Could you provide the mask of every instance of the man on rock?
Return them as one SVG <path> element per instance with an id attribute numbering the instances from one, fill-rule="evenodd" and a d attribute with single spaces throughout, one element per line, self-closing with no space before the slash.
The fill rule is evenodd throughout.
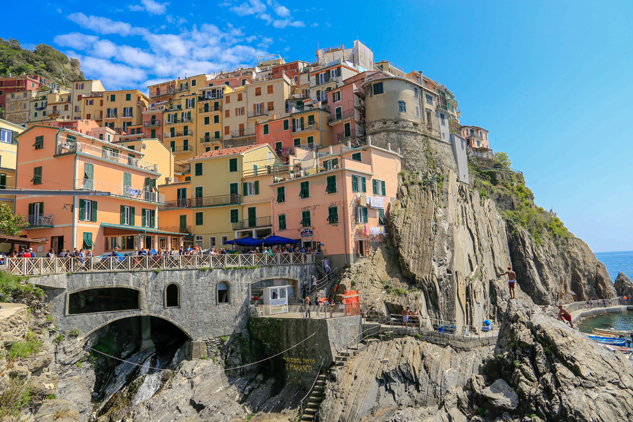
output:
<path id="1" fill-rule="evenodd" d="M 515 299 L 515 291 L 516 277 L 516 273 L 511 269 L 513 268 L 509 266 L 507 272 L 500 274 L 495 275 L 499 277 L 506 275 L 508 275 L 509 280 L 508 283 L 510 295 L 510 300 Z"/>
<path id="2" fill-rule="evenodd" d="M 566 310 L 565 310 L 561 304 L 558 304 L 559 312 L 558 316 L 558 320 L 560 320 L 564 322 L 566 321 L 570 324 L 572 329 L 574 328 L 571 314 Z"/>

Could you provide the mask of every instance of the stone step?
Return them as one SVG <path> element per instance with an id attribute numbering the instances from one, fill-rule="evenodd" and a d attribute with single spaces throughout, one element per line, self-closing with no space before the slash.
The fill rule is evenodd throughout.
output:
<path id="1" fill-rule="evenodd" d="M 305 415 L 305 414 L 301 417 L 301 421 L 313 421 L 314 419 L 314 415 Z"/>
<path id="2" fill-rule="evenodd" d="M 313 400 L 311 398 L 307 405 L 307 408 L 318 409 L 322 401 L 323 400 Z"/>
<path id="3" fill-rule="evenodd" d="M 326 380 L 319 380 L 316 382 L 316 386 L 325 386 L 326 384 Z"/>
<path id="4" fill-rule="evenodd" d="M 304 412 L 304 415 L 313 415 L 317 413 L 318 412 L 318 408 L 306 408 Z"/>
<path id="5" fill-rule="evenodd" d="M 345 362 L 339 361 L 338 360 L 335 364 L 335 366 L 345 366 Z"/>
<path id="6" fill-rule="evenodd" d="M 316 388 L 312 391 L 320 394 L 323 394 L 325 389 L 324 387 L 318 388 L 314 387 Z"/>
<path id="7" fill-rule="evenodd" d="M 317 379 L 319 380 L 323 380 L 327 379 L 327 376 L 324 374 L 320 374 Z"/>

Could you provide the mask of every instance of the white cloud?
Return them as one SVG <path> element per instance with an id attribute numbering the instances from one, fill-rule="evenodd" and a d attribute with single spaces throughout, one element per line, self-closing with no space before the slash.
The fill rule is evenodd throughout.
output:
<path id="1" fill-rule="evenodd" d="M 266 11 L 266 5 L 259 0 L 249 0 L 249 1 L 241 4 L 237 6 L 231 7 L 230 10 L 241 16 L 251 15 L 256 14 L 260 14 Z"/>
<path id="2" fill-rule="evenodd" d="M 301 21 L 293 21 L 290 19 L 285 19 L 283 20 L 277 20 L 273 22 L 273 26 L 276 28 L 284 28 L 288 26 L 297 27 L 305 27 L 305 24 Z"/>
<path id="3" fill-rule="evenodd" d="M 141 0 L 141 2 L 145 8 L 145 10 L 151 14 L 160 15 L 165 13 L 166 11 L 166 6 L 170 4 L 168 3 L 161 3 L 151 0 Z"/>
<path id="4" fill-rule="evenodd" d="M 144 10 L 143 6 L 139 5 L 129 5 L 128 7 L 130 11 L 142 11 Z"/>
<path id="5" fill-rule="evenodd" d="M 286 7 L 280 4 L 275 0 L 267 0 L 265 5 L 261 0 L 249 0 L 236 6 L 232 6 L 229 10 L 233 11 L 240 16 L 246 16 L 253 15 L 257 18 L 265 21 L 268 25 L 272 24 L 276 28 L 282 29 L 289 26 L 298 28 L 306 26 L 304 22 L 295 20 L 292 18 L 290 10 Z M 272 12 L 268 12 L 266 3 L 269 6 L 280 19 L 276 19 L 271 16 Z M 230 6 L 230 3 L 224 2 L 226 3 L 219 4 L 222 6 Z"/>
<path id="6" fill-rule="evenodd" d="M 286 7 L 281 5 L 277 5 L 274 10 L 277 15 L 283 18 L 289 17 L 290 15 L 290 11 Z"/>
<path id="7" fill-rule="evenodd" d="M 253 35 L 254 36 L 249 36 L 245 38 L 245 41 L 250 43 L 251 42 L 257 39 L 257 36 Z"/>
<path id="8" fill-rule="evenodd" d="M 59 8 L 55 10 L 58 11 L 56 12 L 61 14 L 62 13 L 62 9 Z"/>
<path id="9" fill-rule="evenodd" d="M 78 24 L 82 27 L 96 32 L 102 34 L 117 34 L 123 36 L 128 36 L 133 32 L 132 27 L 130 24 L 118 21 L 114 21 L 108 18 L 92 16 L 87 16 L 82 13 L 74 13 L 69 15 L 68 14 L 68 19 Z"/>
<path id="10" fill-rule="evenodd" d="M 113 57 L 117 55 L 117 49 L 118 51 L 117 45 L 112 42 L 108 40 L 99 40 L 92 45 L 92 54 L 104 59 Z"/>
<path id="11" fill-rule="evenodd" d="M 63 47 L 68 47 L 79 50 L 83 50 L 87 48 L 97 41 L 99 37 L 81 34 L 81 33 L 74 32 L 67 34 L 63 35 L 59 35 L 54 38 L 54 42 L 59 45 Z"/>

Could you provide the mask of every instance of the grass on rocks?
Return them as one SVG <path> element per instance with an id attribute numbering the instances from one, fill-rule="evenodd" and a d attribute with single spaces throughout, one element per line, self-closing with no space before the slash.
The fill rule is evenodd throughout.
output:
<path id="1" fill-rule="evenodd" d="M 31 399 L 30 388 L 27 380 L 21 379 L 17 378 L 10 378 L 7 384 L 0 391 L 0 421 L 10 416 L 16 417 L 29 403 Z"/>
<path id="2" fill-rule="evenodd" d="M 39 352 L 42 346 L 42 342 L 36 338 L 34 333 L 29 329 L 28 331 L 26 340 L 14 342 L 9 350 L 7 357 L 7 360 L 11 361 L 15 357 L 24 358 Z"/>

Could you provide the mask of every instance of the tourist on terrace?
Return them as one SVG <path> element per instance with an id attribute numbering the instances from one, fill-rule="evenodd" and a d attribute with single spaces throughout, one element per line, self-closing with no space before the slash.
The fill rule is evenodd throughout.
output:
<path id="1" fill-rule="evenodd" d="M 53 249 L 52 248 L 48 250 L 50 251 L 46 254 L 47 259 L 48 258 L 54 258 L 55 256 Z"/>
<path id="2" fill-rule="evenodd" d="M 407 327 L 409 319 L 410 312 L 410 308 L 408 306 L 406 309 L 402 311 L 403 323 L 403 327 Z"/>
<path id="3" fill-rule="evenodd" d="M 311 305 L 309 296 L 307 296 L 304 301 L 305 310 L 305 314 L 304 317 L 307 318 L 311 318 L 310 311 L 310 305 Z"/>

